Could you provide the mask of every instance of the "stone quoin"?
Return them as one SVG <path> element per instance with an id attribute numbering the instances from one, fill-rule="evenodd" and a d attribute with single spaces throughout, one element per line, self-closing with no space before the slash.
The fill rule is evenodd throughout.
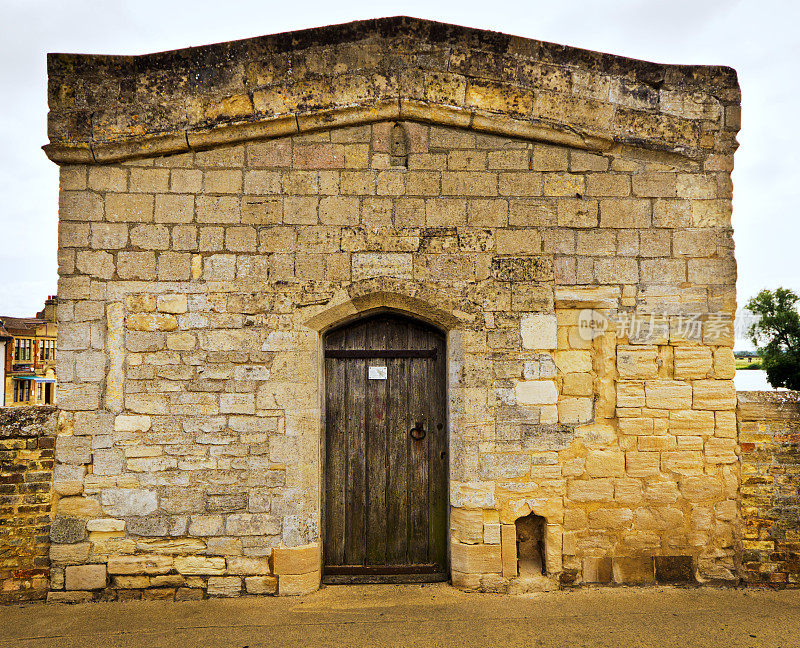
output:
<path id="1" fill-rule="evenodd" d="M 50 597 L 58 601 L 102 596 L 187 598 L 312 592 L 325 582 L 447 579 L 464 590 L 513 592 L 598 582 L 633 583 L 734 580 L 739 471 L 732 355 L 736 273 L 731 226 L 731 174 L 740 114 L 740 87 L 731 68 L 656 64 L 495 33 L 400 16 L 141 56 L 49 55 L 49 157 L 60 166 L 58 329 L 59 425 L 56 437 Z"/>

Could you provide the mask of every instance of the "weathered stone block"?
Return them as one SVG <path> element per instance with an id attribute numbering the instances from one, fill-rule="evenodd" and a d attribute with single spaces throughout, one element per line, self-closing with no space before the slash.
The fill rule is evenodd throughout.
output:
<path id="1" fill-rule="evenodd" d="M 502 569 L 502 574 L 504 578 L 515 578 L 518 574 L 517 562 L 518 558 L 517 553 L 517 541 L 516 526 L 513 524 L 503 524 L 501 527 L 501 547 Z"/>
<path id="2" fill-rule="evenodd" d="M 675 378 L 682 379 L 707 378 L 711 372 L 712 368 L 712 354 L 710 348 L 699 346 L 680 346 L 675 348 L 674 353 L 674 368 Z"/>
<path id="3" fill-rule="evenodd" d="M 657 476 L 660 471 L 660 455 L 655 452 L 644 452 L 630 451 L 625 453 L 626 470 L 627 476 L 639 478 Z"/>
<path id="4" fill-rule="evenodd" d="M 292 596 L 308 594 L 319 589 L 321 574 L 319 570 L 306 573 L 298 574 L 283 574 L 278 577 L 278 596 Z"/>
<path id="5" fill-rule="evenodd" d="M 701 452 L 689 451 L 682 450 L 680 451 L 670 451 L 661 453 L 663 470 L 673 472 L 680 475 L 692 474 L 701 472 L 703 467 L 703 457 Z"/>
<path id="6" fill-rule="evenodd" d="M 585 373 L 569 373 L 563 376 L 562 394 L 566 395 L 581 396 L 591 396 L 593 391 L 593 379 L 591 374 Z"/>
<path id="7" fill-rule="evenodd" d="M 589 373 L 592 369 L 592 359 L 590 351 L 580 350 L 560 350 L 555 352 L 554 357 L 556 366 L 559 372 L 563 374 L 572 373 Z"/>
<path id="8" fill-rule="evenodd" d="M 151 418 L 148 416 L 126 415 L 120 415 L 115 417 L 114 422 L 114 430 L 118 432 L 147 432 L 151 427 Z"/>
<path id="9" fill-rule="evenodd" d="M 614 488 L 612 479 L 589 479 L 587 480 L 573 480 L 568 483 L 567 490 L 567 497 L 577 502 L 608 501 L 612 501 L 613 497 Z"/>
<path id="10" fill-rule="evenodd" d="M 58 500 L 57 511 L 60 516 L 79 518 L 90 518 L 101 514 L 101 507 L 99 502 L 95 499 L 84 497 L 63 497 Z"/>
<path id="11" fill-rule="evenodd" d="M 483 542 L 486 544 L 501 544 L 501 524 L 498 522 L 485 522 L 483 526 Z"/>
<path id="12" fill-rule="evenodd" d="M 136 331 L 175 331 L 177 328 L 177 321 L 175 317 L 171 315 L 162 313 L 137 313 L 128 315 L 126 323 L 128 329 Z"/>
<path id="13" fill-rule="evenodd" d="M 127 530 L 129 534 L 136 536 L 155 537 L 159 537 L 167 535 L 169 526 L 168 520 L 160 516 L 150 516 L 146 517 L 132 517 L 127 519 Z"/>
<path id="14" fill-rule="evenodd" d="M 140 489 L 121 489 L 109 488 L 102 491 L 100 500 L 106 513 L 112 516 L 143 516 L 156 511 L 158 504 L 157 494 L 153 491 Z"/>
<path id="15" fill-rule="evenodd" d="M 656 347 L 645 346 L 639 347 L 619 346 L 617 350 L 617 368 L 621 379 L 638 379 L 655 378 L 659 372 L 656 363 L 659 354 Z"/>
<path id="16" fill-rule="evenodd" d="M 220 576 L 224 575 L 226 568 L 226 559 L 222 557 L 186 556 L 176 556 L 174 559 L 174 568 L 181 574 L 185 576 Z"/>
<path id="17" fill-rule="evenodd" d="M 557 343 L 556 328 L 556 316 L 553 314 L 527 314 L 522 317 L 521 324 L 521 332 L 523 348 L 530 349 L 555 349 Z"/>
<path id="18" fill-rule="evenodd" d="M 122 555 L 118 556 L 109 556 L 107 567 L 109 574 L 130 575 L 146 575 L 167 574 L 174 568 L 174 562 L 172 556 L 158 555 L 145 555 L 127 556 Z"/>
<path id="19" fill-rule="evenodd" d="M 655 556 L 655 570 L 656 580 L 660 583 L 694 583 L 696 581 L 692 556 Z"/>
<path id="20" fill-rule="evenodd" d="M 686 411 L 671 411 L 669 415 L 668 429 L 671 434 L 682 435 L 697 435 L 708 436 L 713 434 L 715 423 L 714 412 L 701 411 L 695 410 L 688 410 Z"/>
<path id="21" fill-rule="evenodd" d="M 513 453 L 487 453 L 481 456 L 481 468 L 480 472 L 481 478 L 486 480 L 522 477 L 526 475 L 530 472 L 531 464 L 531 458 L 529 454 Z"/>
<path id="22" fill-rule="evenodd" d="M 64 496 L 80 494 L 83 490 L 83 482 L 86 471 L 86 467 L 82 465 L 55 464 L 53 476 L 53 490 L 57 493 Z"/>
<path id="23" fill-rule="evenodd" d="M 86 527 L 88 532 L 112 533 L 124 531 L 125 525 L 125 521 L 111 518 L 99 518 L 99 519 L 88 520 Z"/>
<path id="24" fill-rule="evenodd" d="M 524 405 L 547 405 L 556 404 L 558 399 L 558 395 L 555 383 L 549 380 L 534 380 L 532 381 L 521 381 L 516 383 L 515 388 L 515 396 L 518 403 Z"/>
<path id="25" fill-rule="evenodd" d="M 138 538 L 136 542 L 137 549 L 161 555 L 174 555 L 200 553 L 205 550 L 206 545 L 202 540 L 191 538 L 157 538 L 153 539 L 143 538 Z"/>
<path id="26" fill-rule="evenodd" d="M 90 591 L 50 591 L 47 595 L 47 603 L 68 603 L 72 604 L 77 603 L 85 603 L 93 600 L 93 593 Z"/>
<path id="27" fill-rule="evenodd" d="M 274 576 L 249 576 L 244 578 L 245 587 L 248 594 L 276 594 L 278 587 L 278 578 Z"/>
<path id="28" fill-rule="evenodd" d="M 258 575 L 265 576 L 271 573 L 269 559 L 265 557 L 257 557 L 227 556 L 226 561 L 228 574 L 243 575 Z"/>
<path id="29" fill-rule="evenodd" d="M 562 397 L 558 402 L 558 419 L 561 424 L 582 424 L 587 423 L 593 419 L 593 399 L 588 397 L 579 398 L 577 397 Z"/>
<path id="30" fill-rule="evenodd" d="M 734 355 L 732 347 L 716 347 L 714 350 L 714 378 L 719 379 L 733 379 L 736 371 Z"/>
<path id="31" fill-rule="evenodd" d="M 451 542 L 451 568 L 457 572 L 477 574 L 502 573 L 502 562 L 501 545 L 489 545 L 479 544 L 471 545 Z"/>
<path id="32" fill-rule="evenodd" d="M 647 407 L 656 409 L 683 410 L 691 408 L 692 404 L 692 385 L 679 381 L 659 380 L 645 381 L 645 397 Z"/>
<path id="33" fill-rule="evenodd" d="M 242 579 L 237 576 L 212 576 L 208 578 L 207 591 L 208 596 L 221 597 L 232 597 L 239 596 L 242 592 Z"/>
<path id="34" fill-rule="evenodd" d="M 176 590 L 175 595 L 175 600 L 178 601 L 203 600 L 204 596 L 204 590 L 198 587 L 181 587 Z"/>
<path id="35" fill-rule="evenodd" d="M 729 380 L 697 380 L 692 383 L 693 395 L 693 409 L 702 410 L 733 410 L 736 406 L 736 393 L 733 381 Z"/>
<path id="36" fill-rule="evenodd" d="M 273 535 L 280 533 L 281 527 L 280 519 L 263 513 L 241 513 L 226 516 L 226 531 L 228 535 L 239 536 L 266 535 Z"/>
<path id="37" fill-rule="evenodd" d="M 632 381 L 618 381 L 616 384 L 616 398 L 618 407 L 636 408 L 645 406 L 645 397 L 644 384 L 640 381 L 636 382 Z"/>
<path id="38" fill-rule="evenodd" d="M 600 508 L 589 513 L 588 518 L 589 527 L 593 529 L 618 530 L 630 527 L 634 517 L 631 509 L 621 508 Z"/>
<path id="39" fill-rule="evenodd" d="M 87 562 L 92 544 L 88 542 L 81 542 L 73 544 L 51 544 L 49 556 L 52 565 L 77 564 Z"/>
<path id="40" fill-rule="evenodd" d="M 412 258 L 411 254 L 395 253 L 359 253 L 352 256 L 352 271 L 354 281 L 386 276 L 410 278 L 413 270 Z"/>
<path id="41" fill-rule="evenodd" d="M 600 204 L 600 227 L 625 228 L 647 228 L 650 224 L 651 216 L 650 201 L 638 199 L 601 199 Z"/>
<path id="42" fill-rule="evenodd" d="M 156 260 L 155 253 L 151 251 L 120 251 L 117 256 L 117 274 L 121 279 L 154 280 L 156 277 Z"/>
<path id="43" fill-rule="evenodd" d="M 134 223 L 153 222 L 154 204 L 154 199 L 152 195 L 113 194 L 106 197 L 106 219 L 110 222 L 130 222 Z"/>
<path id="44" fill-rule="evenodd" d="M 716 477 L 703 475 L 689 475 L 681 479 L 679 485 L 682 496 L 692 502 L 696 502 L 720 499 L 723 492 L 721 482 Z"/>
<path id="45" fill-rule="evenodd" d="M 484 530 L 484 517 L 482 509 L 452 508 L 450 518 L 451 534 L 451 538 L 456 541 L 469 544 L 477 544 L 483 542 Z"/>
<path id="46" fill-rule="evenodd" d="M 67 517 L 58 515 L 51 521 L 50 532 L 50 538 L 52 542 L 59 544 L 66 544 L 79 543 L 87 538 L 86 525 L 86 520 L 73 517 Z"/>
<path id="47" fill-rule="evenodd" d="M 582 580 L 586 583 L 596 583 L 607 584 L 612 582 L 612 557 L 586 557 L 582 559 Z"/>
<path id="48" fill-rule="evenodd" d="M 294 547 L 276 547 L 273 551 L 273 573 L 283 578 L 284 575 L 291 575 L 306 574 L 310 572 L 319 572 L 320 566 L 320 547 L 319 543 L 310 543 L 310 544 Z"/>
<path id="49" fill-rule="evenodd" d="M 65 586 L 66 590 L 96 590 L 105 588 L 107 579 L 106 565 L 102 564 L 90 565 L 67 566 L 65 569 Z"/>
<path id="50" fill-rule="evenodd" d="M 613 579 L 615 583 L 628 584 L 650 584 L 655 582 L 654 563 L 653 557 L 649 556 L 641 557 L 613 557 Z"/>
<path id="51" fill-rule="evenodd" d="M 62 436 L 61 435 L 56 438 L 56 459 L 63 464 L 87 464 L 91 462 L 91 441 L 88 437 Z"/>
<path id="52" fill-rule="evenodd" d="M 707 462 L 719 464 L 733 464 L 738 462 L 737 451 L 737 443 L 735 438 L 726 438 L 712 437 L 705 441 L 705 457 Z"/>
<path id="53" fill-rule="evenodd" d="M 614 450 L 589 450 L 586 456 L 585 463 L 586 477 L 620 477 L 624 476 L 625 470 L 625 455 L 621 452 Z"/>
<path id="54" fill-rule="evenodd" d="M 523 256 L 495 256 L 492 260 L 491 275 L 496 279 L 500 281 L 529 282 L 543 283 L 552 280 L 553 274 L 552 260 L 547 257 L 530 254 L 535 251 L 535 246 L 531 246 L 529 250 L 522 241 L 531 235 L 530 230 L 523 230 L 517 231 L 511 230 L 506 233 L 515 238 L 517 247 L 511 246 L 508 250 L 503 250 L 498 240 L 498 252 L 514 252 L 527 253 Z M 545 327 L 542 331 L 542 340 L 548 340 L 551 334 L 552 323 L 546 323 L 542 320 L 541 324 Z"/>

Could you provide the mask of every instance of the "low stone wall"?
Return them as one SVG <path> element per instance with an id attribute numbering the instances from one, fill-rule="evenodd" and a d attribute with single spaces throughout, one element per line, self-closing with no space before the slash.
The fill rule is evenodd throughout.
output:
<path id="1" fill-rule="evenodd" d="M 748 584 L 768 584 L 774 586 L 800 587 L 800 392 L 739 392 L 737 412 L 741 450 L 741 475 L 740 504 L 742 519 L 741 574 Z"/>
<path id="2" fill-rule="evenodd" d="M 49 540 L 53 460 L 57 415 L 54 407 L 19 407 L 15 408 L 0 408 L 0 603 L 4 603 L 45 598 L 49 584 Z"/>

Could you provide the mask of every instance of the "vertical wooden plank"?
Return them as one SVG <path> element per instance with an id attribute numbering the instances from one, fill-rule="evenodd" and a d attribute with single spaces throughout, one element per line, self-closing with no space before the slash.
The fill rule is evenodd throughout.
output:
<path id="1" fill-rule="evenodd" d="M 429 555 L 430 562 L 438 564 L 444 569 L 446 565 L 447 547 L 447 511 L 448 489 L 448 429 L 446 395 L 446 343 L 444 337 L 433 331 L 429 332 L 430 348 L 437 348 L 436 360 L 428 360 L 430 372 L 429 426 Z"/>
<path id="2" fill-rule="evenodd" d="M 407 420 L 408 406 L 407 359 L 395 358 L 388 361 L 388 380 L 389 396 L 387 466 L 388 466 L 387 483 L 387 563 L 400 565 L 408 563 L 408 500 L 407 496 L 408 482 L 408 433 Z M 406 322 L 396 319 L 389 324 L 387 332 L 387 349 L 408 349 L 408 326 Z"/>
<path id="3" fill-rule="evenodd" d="M 368 374 L 366 384 L 366 477 L 367 499 L 366 538 L 366 565 L 382 565 L 386 564 L 387 538 L 386 482 L 387 476 L 386 456 L 387 450 L 387 402 L 388 398 L 387 387 L 388 379 L 370 379 Z M 385 349 L 387 319 L 377 318 L 369 321 L 366 333 L 366 349 Z M 380 367 L 387 368 L 387 360 L 383 358 L 369 358 L 366 367 Z"/>
<path id="4" fill-rule="evenodd" d="M 345 416 L 346 388 L 345 370 L 344 361 L 328 357 L 325 361 L 326 391 L 326 426 L 325 501 L 325 534 L 324 549 L 325 563 L 333 565 L 343 564 L 345 543 L 344 526 L 345 521 L 346 449 L 346 420 Z M 341 343 L 341 339 L 330 340 L 326 348 L 337 348 Z"/>
<path id="5" fill-rule="evenodd" d="M 416 440 L 409 437 L 409 445 L 408 498 L 410 510 L 409 523 L 409 559 L 411 563 L 428 563 L 428 552 L 429 464 L 428 460 L 429 440 L 427 435 L 424 439 Z M 430 360 L 419 358 L 409 358 L 408 363 L 408 382 L 409 404 L 407 430 L 420 423 L 425 430 L 429 430 L 429 417 L 428 404 L 430 385 L 426 364 Z M 428 342 L 425 330 L 415 324 L 409 324 L 409 349 L 425 349 Z"/>
<path id="6" fill-rule="evenodd" d="M 347 412 L 347 451 L 347 470 L 345 548 L 345 563 L 351 565 L 364 565 L 366 555 L 366 526 L 365 433 L 366 361 L 362 359 L 346 359 L 345 379 L 347 388 L 346 404 Z M 352 349 L 364 348 L 365 338 L 365 328 L 363 323 L 348 329 L 345 342 L 345 348 Z"/>

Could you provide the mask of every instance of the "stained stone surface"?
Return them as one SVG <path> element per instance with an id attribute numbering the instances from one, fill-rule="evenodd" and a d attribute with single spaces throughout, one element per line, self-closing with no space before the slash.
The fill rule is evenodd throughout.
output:
<path id="1" fill-rule="evenodd" d="M 414 19 L 396 17 L 140 57 L 50 56 L 49 156 L 60 164 L 58 398 L 62 419 L 57 438 L 56 491 L 63 496 L 89 498 L 101 508 L 86 537 L 64 533 L 50 552 L 60 563 L 106 564 L 113 596 L 184 598 L 257 592 L 295 595 L 317 589 L 320 575 L 324 379 L 321 373 L 321 335 L 331 327 L 377 309 L 400 311 L 447 331 L 452 581 L 461 588 L 516 592 L 514 522 L 532 513 L 544 519 L 542 559 L 551 584 L 572 585 L 593 578 L 642 583 L 655 579 L 653 556 L 688 557 L 699 579 L 733 579 L 739 472 L 732 362 L 736 266 L 733 254 L 730 175 L 739 124 L 739 92 L 734 71 L 722 67 L 660 65 Z"/>

